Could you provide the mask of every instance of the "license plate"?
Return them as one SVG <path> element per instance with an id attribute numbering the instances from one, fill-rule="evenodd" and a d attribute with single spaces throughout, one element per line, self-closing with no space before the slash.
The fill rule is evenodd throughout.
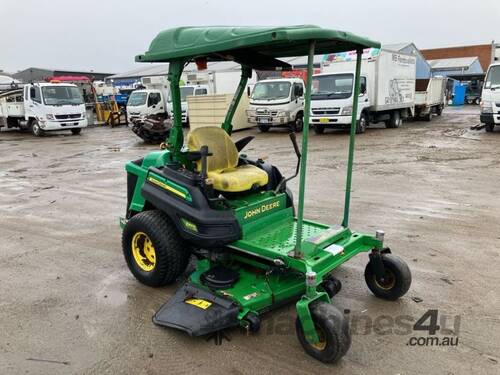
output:
<path id="1" fill-rule="evenodd" d="M 329 119 L 327 118 L 320 118 L 320 123 L 329 123 Z"/>
<path id="2" fill-rule="evenodd" d="M 269 123 L 269 119 L 265 118 L 259 118 L 259 123 L 265 124 Z"/>
<path id="3" fill-rule="evenodd" d="M 212 304 L 213 303 L 202 299 L 196 299 L 193 298 L 185 300 L 185 303 L 192 305 L 205 310 L 209 308 Z"/>

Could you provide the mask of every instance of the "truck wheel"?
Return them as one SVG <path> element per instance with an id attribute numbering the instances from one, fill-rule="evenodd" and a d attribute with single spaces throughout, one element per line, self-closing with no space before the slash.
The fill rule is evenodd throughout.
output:
<path id="1" fill-rule="evenodd" d="M 291 130 L 294 132 L 302 132 L 304 123 L 303 122 L 303 116 L 300 114 L 298 114 L 295 120 L 291 125 Z"/>
<path id="2" fill-rule="evenodd" d="M 360 120 L 358 121 L 357 122 L 356 130 L 356 134 L 359 134 L 364 133 L 368 125 L 368 119 L 366 113 L 361 113 Z"/>
<path id="3" fill-rule="evenodd" d="M 486 132 L 493 132 L 494 130 L 494 126 L 496 125 L 489 123 L 491 124 L 486 124 L 485 127 Z"/>
<path id="4" fill-rule="evenodd" d="M 381 254 L 382 260 L 385 270 L 385 277 L 379 279 L 376 275 L 371 261 L 366 265 L 364 276 L 368 287 L 374 295 L 380 298 L 388 300 L 395 300 L 404 295 L 409 289 L 411 284 L 412 278 L 410 270 L 407 264 L 401 259 L 391 254 Z"/>
<path id="5" fill-rule="evenodd" d="M 158 287 L 173 283 L 184 271 L 187 266 L 190 255 L 189 247 L 181 238 L 174 224 L 166 214 L 158 210 L 152 210 L 139 213 L 131 218 L 126 224 L 122 234 L 122 247 L 125 259 L 130 270 L 137 280 L 146 285 L 154 287 Z"/>
<path id="6" fill-rule="evenodd" d="M 443 107 L 444 106 L 440 105 L 436 107 L 436 114 L 437 116 L 441 116 L 443 111 Z"/>
<path id="7" fill-rule="evenodd" d="M 468 99 L 466 100 L 467 104 L 472 105 L 474 103 L 473 99 Z"/>
<path id="8" fill-rule="evenodd" d="M 351 344 L 351 339 L 348 322 L 340 311 L 334 306 L 328 303 L 320 301 L 310 305 L 310 313 L 319 338 L 319 342 L 314 344 L 309 343 L 305 337 L 300 319 L 296 318 L 296 331 L 298 339 L 306 353 L 324 363 L 331 363 L 336 362 L 346 354 Z"/>
<path id="9" fill-rule="evenodd" d="M 392 112 L 390 120 L 385 122 L 387 128 L 398 128 L 400 127 L 402 122 L 400 113 L 399 111 L 396 111 Z"/>
<path id="10" fill-rule="evenodd" d="M 43 136 L 45 132 L 41 128 L 37 120 L 32 120 L 30 123 L 30 129 L 33 135 L 38 137 Z"/>
<path id="11" fill-rule="evenodd" d="M 428 113 L 427 114 L 423 116 L 424 121 L 429 122 L 431 122 L 432 118 L 432 111 L 428 111 L 430 112 Z"/>
<path id="12" fill-rule="evenodd" d="M 269 125 L 258 125 L 259 130 L 264 133 L 269 131 L 270 127 Z"/>
<path id="13" fill-rule="evenodd" d="M 71 129 L 71 133 L 74 135 L 79 135 L 81 132 L 81 128 L 74 128 L 76 129 Z"/>
<path id="14" fill-rule="evenodd" d="M 476 105 L 480 105 L 481 100 L 478 96 L 478 98 L 476 98 L 474 102 Z"/>
<path id="15" fill-rule="evenodd" d="M 324 133 L 325 127 L 317 124 L 314 124 L 313 127 L 314 132 L 319 135 Z"/>

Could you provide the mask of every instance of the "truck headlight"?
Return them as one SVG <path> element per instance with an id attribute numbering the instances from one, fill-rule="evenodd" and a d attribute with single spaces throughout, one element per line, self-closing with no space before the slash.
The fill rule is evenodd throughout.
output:
<path id="1" fill-rule="evenodd" d="M 86 112 L 83 112 L 81 115 L 82 118 L 86 118 Z"/>
<path id="2" fill-rule="evenodd" d="M 492 102 L 490 101 L 481 101 L 480 105 L 481 109 L 481 113 L 485 113 L 485 114 L 489 113 L 493 113 Z"/>
<path id="3" fill-rule="evenodd" d="M 342 110 L 341 115 L 343 116 L 347 116 L 352 115 L 352 106 L 345 106 Z"/>
<path id="4" fill-rule="evenodd" d="M 290 116 L 290 112 L 288 111 L 280 111 L 277 113 L 277 117 L 288 117 Z"/>
<path id="5" fill-rule="evenodd" d="M 46 119 L 49 120 L 55 120 L 55 116 L 52 114 L 46 114 Z"/>

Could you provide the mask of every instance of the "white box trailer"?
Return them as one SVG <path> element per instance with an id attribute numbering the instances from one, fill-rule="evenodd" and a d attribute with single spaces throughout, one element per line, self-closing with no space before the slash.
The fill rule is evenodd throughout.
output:
<path id="1" fill-rule="evenodd" d="M 416 59 L 413 55 L 382 49 L 371 49 L 364 52 L 361 69 L 361 86 L 357 116 L 358 122 L 357 132 L 361 134 L 370 123 L 385 122 L 386 126 L 395 128 L 400 126 L 403 119 L 412 116 L 414 112 L 415 94 Z M 356 67 L 355 54 L 334 54 L 332 60 L 324 63 L 323 72 L 313 76 L 313 90 L 311 98 L 311 122 L 316 133 L 321 133 L 328 127 L 346 128 L 350 127 L 351 119 L 355 65 Z"/>
<path id="2" fill-rule="evenodd" d="M 433 77 L 429 79 L 417 79 L 415 85 L 416 89 L 415 96 L 415 118 L 422 118 L 427 121 L 431 121 L 433 113 L 440 116 L 444 108 L 446 101 L 446 78 L 442 77 Z"/>

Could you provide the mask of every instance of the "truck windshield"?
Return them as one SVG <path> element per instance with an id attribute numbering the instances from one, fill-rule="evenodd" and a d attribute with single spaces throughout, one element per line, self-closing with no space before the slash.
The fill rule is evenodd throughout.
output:
<path id="1" fill-rule="evenodd" d="M 486 80 L 485 88 L 500 88 L 500 65 L 496 66 L 492 66 L 489 70 Z"/>
<path id="2" fill-rule="evenodd" d="M 42 94 L 45 105 L 52 105 L 56 106 L 61 105 L 79 105 L 84 103 L 83 98 L 80 92 L 77 87 L 69 86 L 43 86 L 42 89 Z"/>
<path id="3" fill-rule="evenodd" d="M 266 100 L 285 99 L 290 96 L 290 92 L 291 82 L 262 82 L 262 81 L 255 84 L 251 97 L 251 99 L 256 100 Z"/>
<path id="4" fill-rule="evenodd" d="M 141 106 L 145 104 L 147 99 L 148 94 L 145 92 L 132 92 L 127 103 L 127 106 Z"/>
<path id="5" fill-rule="evenodd" d="M 193 95 L 194 91 L 194 87 L 180 87 L 181 101 L 184 102 L 186 101 L 186 97 L 189 95 Z M 169 92 L 168 102 L 172 102 L 171 95 Z"/>
<path id="6" fill-rule="evenodd" d="M 352 95 L 353 83 L 353 74 L 336 74 L 334 75 L 325 75 L 313 77 L 312 82 L 312 88 L 311 99 L 344 99 L 348 98 Z"/>

